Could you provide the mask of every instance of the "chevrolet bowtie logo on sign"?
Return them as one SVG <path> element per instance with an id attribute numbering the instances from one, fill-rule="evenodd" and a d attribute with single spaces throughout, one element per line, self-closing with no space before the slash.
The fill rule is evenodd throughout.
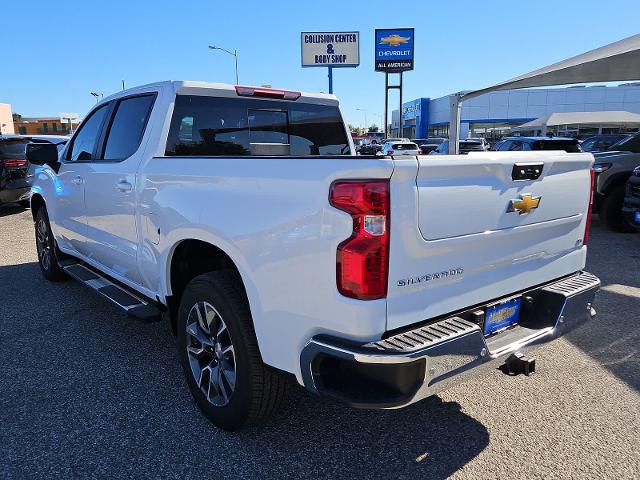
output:
<path id="1" fill-rule="evenodd" d="M 516 212 L 520 215 L 527 214 L 538 207 L 541 200 L 541 196 L 535 197 L 530 194 L 523 194 L 525 195 L 520 195 L 520 199 L 511 200 L 508 208 L 507 213 Z"/>
<path id="2" fill-rule="evenodd" d="M 410 39 L 410 37 L 404 37 L 397 34 L 396 34 L 391 35 L 386 37 L 383 37 L 380 42 L 382 44 L 386 44 L 394 47 L 404 43 L 408 43 Z"/>

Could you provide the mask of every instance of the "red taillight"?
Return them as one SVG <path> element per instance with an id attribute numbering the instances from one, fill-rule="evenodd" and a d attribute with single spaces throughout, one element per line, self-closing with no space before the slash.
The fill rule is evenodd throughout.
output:
<path id="1" fill-rule="evenodd" d="M 27 160 L 25 159 L 12 159 L 10 160 L 6 160 L 5 159 L 4 164 L 6 168 L 12 168 L 23 167 L 27 165 Z"/>
<path id="2" fill-rule="evenodd" d="M 390 193 L 388 180 L 364 180 L 360 181 L 337 181 L 332 184 L 330 192 L 330 205 L 351 214 L 353 221 L 353 234 L 337 247 L 337 265 L 336 269 L 337 287 L 341 294 L 349 297 L 364 300 L 380 299 L 386 297 L 387 291 L 389 244 L 389 216 Z"/>
<path id="3" fill-rule="evenodd" d="M 583 245 L 586 245 L 588 242 L 592 213 L 595 182 L 595 173 L 593 169 L 590 169 L 590 196 L 588 209 L 586 223 L 583 240 Z"/>
<path id="4" fill-rule="evenodd" d="M 297 100 L 301 95 L 301 93 L 296 91 L 280 90 L 259 87 L 235 86 L 236 93 L 240 96 L 250 96 L 271 98 L 289 100 Z"/>

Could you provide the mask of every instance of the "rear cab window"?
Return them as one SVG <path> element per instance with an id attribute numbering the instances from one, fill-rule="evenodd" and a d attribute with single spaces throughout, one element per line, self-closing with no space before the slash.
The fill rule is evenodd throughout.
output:
<path id="1" fill-rule="evenodd" d="M 276 155 L 289 156 L 350 155 L 350 148 L 345 127 L 337 106 L 298 102 L 240 98 L 215 97 L 192 95 L 177 95 L 168 136 L 165 155 L 170 156 L 223 156 Z"/>
<path id="2" fill-rule="evenodd" d="M 396 144 L 393 144 L 392 147 L 395 150 L 401 151 L 406 150 L 417 150 L 418 146 L 416 144 L 412 143 L 400 143 Z"/>
<path id="3" fill-rule="evenodd" d="M 582 151 L 577 140 L 539 140 L 535 142 L 535 146 L 534 150 L 563 150 L 569 153 L 578 153 Z"/>

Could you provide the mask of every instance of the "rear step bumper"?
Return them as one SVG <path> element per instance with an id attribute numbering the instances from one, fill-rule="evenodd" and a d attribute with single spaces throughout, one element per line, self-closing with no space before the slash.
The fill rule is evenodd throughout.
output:
<path id="1" fill-rule="evenodd" d="M 527 352 L 539 345 L 561 336 L 595 315 L 592 305 L 594 296 L 600 285 L 599 278 L 587 272 L 580 272 L 569 277 L 539 287 L 531 291 L 525 320 L 513 328 L 485 338 L 481 325 L 456 315 L 374 342 L 360 344 L 325 335 L 314 336 L 301 352 L 301 368 L 305 388 L 316 394 L 329 396 L 359 408 L 400 408 L 437 393 L 470 377 L 499 366 L 514 352 Z M 482 312 L 480 307 L 473 313 Z"/>

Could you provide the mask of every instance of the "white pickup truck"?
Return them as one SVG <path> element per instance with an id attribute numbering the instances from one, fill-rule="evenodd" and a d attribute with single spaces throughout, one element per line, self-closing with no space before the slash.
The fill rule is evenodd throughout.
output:
<path id="1" fill-rule="evenodd" d="M 553 152 L 491 152 L 454 156 L 356 157 L 335 96 L 197 82 L 163 82 L 130 89 L 104 99 L 87 116 L 61 153 L 47 145 L 30 145 L 27 157 L 37 166 L 31 199 L 40 267 L 46 279 L 76 278 L 142 321 L 169 319 L 177 336 L 177 347 L 189 388 L 202 411 L 215 424 L 230 431 L 267 417 L 283 402 L 291 374 L 309 391 L 364 408 L 395 408 L 408 405 L 456 383 L 468 375 L 504 364 L 533 369 L 526 350 L 560 335 L 596 314 L 591 305 L 600 280 L 584 271 L 590 215 L 592 154 Z"/>

